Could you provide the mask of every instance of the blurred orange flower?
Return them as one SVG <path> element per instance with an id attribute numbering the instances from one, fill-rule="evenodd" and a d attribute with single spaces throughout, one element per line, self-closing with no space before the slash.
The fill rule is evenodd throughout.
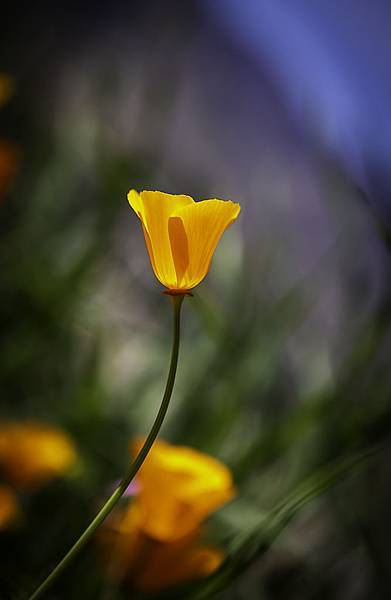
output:
<path id="1" fill-rule="evenodd" d="M 15 144 L 1 140 L 0 141 L 0 202 L 8 190 L 10 185 L 16 174 L 19 162 L 18 152 Z"/>
<path id="2" fill-rule="evenodd" d="M 6 103 L 12 94 L 14 89 L 14 85 L 13 80 L 8 74 L 4 73 L 0 73 L 0 108 Z"/>
<path id="3" fill-rule="evenodd" d="M 152 266 L 158 280 L 171 291 L 181 293 L 191 289 L 198 285 L 208 273 L 214 252 L 223 233 L 238 217 L 241 205 L 232 202 L 213 199 L 196 202 L 188 195 L 172 195 L 157 191 L 143 191 L 139 194 L 134 189 L 128 193 L 128 201 L 142 222 L 143 231 Z"/>
<path id="4" fill-rule="evenodd" d="M 163 441 L 157 441 L 148 456 L 138 475 L 140 490 L 138 497 L 140 517 L 140 525 L 144 533 L 155 539 L 162 541 L 174 541 L 192 532 L 211 514 L 234 496 L 232 476 L 227 467 L 215 459 L 191 448 L 171 445 Z M 144 440 L 138 439 L 132 445 L 133 455 L 138 454 Z M 156 498 L 160 499 L 157 507 Z"/>
<path id="5" fill-rule="evenodd" d="M 234 496 L 235 492 L 231 474 L 227 467 L 211 457 L 190 448 L 173 446 L 163 441 L 156 441 L 138 475 L 139 490 L 134 500 L 123 514 L 116 513 L 109 521 L 101 536 L 112 559 L 111 574 L 117 578 L 125 578 L 136 588 L 143 591 L 158 590 L 208 575 L 218 568 L 224 558 L 221 550 L 202 543 L 202 523 L 206 518 Z M 137 440 L 132 446 L 135 455 L 140 448 L 143 440 Z"/>
<path id="6" fill-rule="evenodd" d="M 76 463 L 76 452 L 70 437 L 62 431 L 41 423 L 32 422 L 8 423 L 0 423 L 0 466 L 9 480 L 19 487 L 30 488 L 44 484 L 50 480 L 65 473 Z"/>
<path id="7" fill-rule="evenodd" d="M 19 506 L 18 501 L 16 495 L 10 487 L 4 485 L 0 485 L 0 532 L 7 528 L 15 521 L 19 514 Z"/>

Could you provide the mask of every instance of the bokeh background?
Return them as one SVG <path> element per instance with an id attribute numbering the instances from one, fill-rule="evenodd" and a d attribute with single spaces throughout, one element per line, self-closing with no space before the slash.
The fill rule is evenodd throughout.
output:
<path id="1" fill-rule="evenodd" d="M 126 192 L 131 188 L 190 194 L 197 199 L 217 197 L 242 203 L 240 219 L 223 237 L 207 279 L 185 303 L 180 363 L 173 402 L 161 436 L 171 443 L 192 447 L 219 459 L 232 470 L 237 498 L 207 521 L 208 536 L 222 551 L 229 566 L 184 587 L 153 591 L 152 597 L 280 600 L 309 599 L 379 600 L 391 597 L 390 350 L 391 102 L 391 7 L 387 0 L 213 0 L 113 2 L 43 3 L 6 2 L 0 26 L 0 262 L 1 491 L 0 498 L 0 598 L 25 599 L 78 536 L 129 464 L 129 440 L 148 431 L 160 401 L 169 358 L 171 329 L 170 306 L 151 270 L 138 220 L 127 205 Z M 121 600 L 146 595 L 131 589 L 123 577 L 113 582 L 98 540 L 88 546 L 46 597 Z M 49 467 L 39 464 L 47 454 Z M 373 451 L 366 461 L 356 458 Z"/>

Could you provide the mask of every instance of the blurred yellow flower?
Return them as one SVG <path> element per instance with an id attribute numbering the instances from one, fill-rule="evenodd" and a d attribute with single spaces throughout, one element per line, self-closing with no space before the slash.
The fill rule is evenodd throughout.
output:
<path id="1" fill-rule="evenodd" d="M 13 92 L 14 86 L 13 79 L 8 75 L 4 73 L 0 73 L 0 107 L 4 105 L 9 99 Z"/>
<path id="2" fill-rule="evenodd" d="M 8 528 L 15 520 L 19 514 L 19 506 L 18 501 L 16 495 L 10 487 L 4 485 L 0 485 L 0 531 Z"/>
<path id="3" fill-rule="evenodd" d="M 19 487 L 28 488 L 44 484 L 51 479 L 61 475 L 67 471 L 76 463 L 76 452 L 72 442 L 68 435 L 61 431 L 41 423 L 32 422 L 14 423 L 0 423 L 0 466 L 9 480 Z"/>
<path id="4" fill-rule="evenodd" d="M 172 195 L 157 191 L 143 191 L 139 194 L 134 189 L 128 193 L 128 201 L 142 222 L 143 231 L 152 266 L 158 280 L 171 291 L 181 293 L 191 289 L 198 285 L 208 273 L 214 252 L 223 233 L 236 219 L 240 211 L 240 205 L 232 202 L 213 199 L 196 202 L 190 197 L 185 195 Z"/>
<path id="5" fill-rule="evenodd" d="M 211 457 L 190 448 L 173 446 L 162 441 L 156 441 L 138 475 L 139 489 L 135 498 L 124 514 L 116 513 L 109 521 L 100 537 L 112 559 L 111 574 L 117 578 L 125 578 L 136 588 L 143 591 L 158 590 L 205 576 L 217 569 L 224 557 L 222 551 L 202 543 L 202 521 L 234 496 L 235 492 L 231 474 L 227 467 Z M 140 448 L 143 440 L 138 440 L 131 446 L 135 455 Z"/>
<path id="6" fill-rule="evenodd" d="M 162 541 L 173 541 L 188 534 L 198 527 L 206 517 L 215 511 L 234 496 L 232 476 L 228 468 L 214 458 L 188 447 L 174 446 L 162 441 L 157 441 L 148 456 L 138 474 L 140 489 L 138 500 L 140 515 L 140 525 L 144 533 L 155 539 Z M 133 451 L 136 456 L 144 441 L 140 439 L 133 443 Z"/>

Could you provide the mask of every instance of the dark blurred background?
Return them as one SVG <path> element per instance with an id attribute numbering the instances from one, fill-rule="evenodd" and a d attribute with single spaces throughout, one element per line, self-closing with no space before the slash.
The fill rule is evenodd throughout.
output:
<path id="1" fill-rule="evenodd" d="M 78 457 L 71 471 L 29 489 L 12 479 L 4 457 L 2 486 L 14 494 L 19 518 L 10 525 L 0 516 L 0 598 L 25 598 L 81 531 L 129 462 L 128 443 L 134 435 L 145 434 L 157 410 L 168 362 L 171 328 L 169 307 L 152 272 L 139 223 L 125 200 L 130 187 L 188 194 L 197 199 L 217 197 L 242 203 L 240 220 L 223 237 L 207 279 L 185 304 L 181 357 L 173 404 L 161 435 L 172 443 L 190 446 L 217 457 L 232 469 L 238 492 L 236 500 L 216 518 L 210 532 L 222 539 L 227 557 L 246 532 L 259 531 L 272 507 L 325 466 L 342 464 L 350 454 L 376 448 L 375 456 L 312 504 L 268 543 L 260 542 L 217 592 L 223 599 L 385 599 L 391 597 L 389 433 L 391 421 L 389 351 L 391 339 L 390 254 L 391 200 L 391 4 L 386 0 L 213 0 L 166 1 L 162 2 L 7 3 L 2 11 L 0 50 L 4 102 L 0 101 L 0 315 L 1 426 L 34 421 L 64 433 Z M 109 598 L 99 549 L 91 543 L 48 597 L 55 598 Z M 202 588 L 165 592 L 171 597 L 213 597 Z M 134 597 L 120 584 L 109 595 L 116 600 Z"/>

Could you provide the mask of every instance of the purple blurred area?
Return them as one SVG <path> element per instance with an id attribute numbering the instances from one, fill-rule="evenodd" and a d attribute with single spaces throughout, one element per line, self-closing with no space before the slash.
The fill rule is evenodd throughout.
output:
<path id="1" fill-rule="evenodd" d="M 363 0 L 328 1 L 250 0 L 219 0 L 204 4 L 215 20 L 240 46 L 262 72 L 266 71 L 278 94 L 298 128 L 314 138 L 343 165 L 354 180 L 368 193 L 378 210 L 389 220 L 391 213 L 389 196 L 391 189 L 391 84 L 389 75 L 391 68 L 391 4 L 385 0 L 370 2 Z"/>

